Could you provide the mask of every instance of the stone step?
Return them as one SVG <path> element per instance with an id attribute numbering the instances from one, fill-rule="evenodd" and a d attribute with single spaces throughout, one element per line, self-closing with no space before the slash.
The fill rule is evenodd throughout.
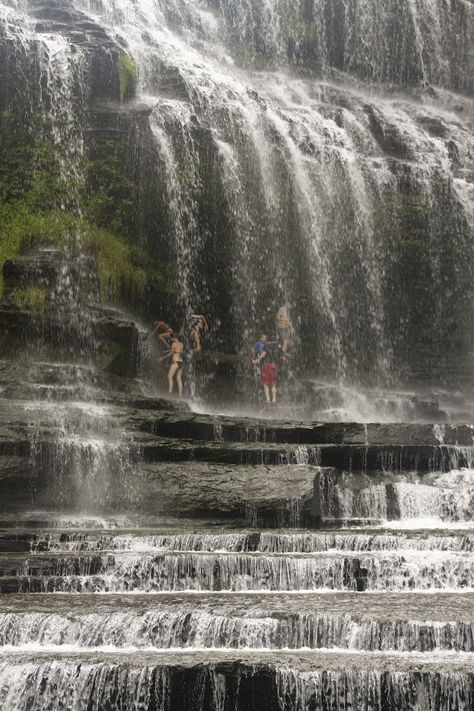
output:
<path id="1" fill-rule="evenodd" d="M 379 551 L 456 551 L 474 553 L 474 529 L 449 528 L 428 530 L 367 529 L 359 528 L 330 531 L 234 529 L 230 526 L 198 527 L 196 520 L 176 521 L 174 525 L 148 528 L 94 529 L 53 528 L 37 530 L 45 520 L 26 519 L 22 525 L 21 516 L 17 516 L 15 521 L 0 520 L 0 552 L 22 553 L 39 552 L 73 552 L 132 551 L 138 553 L 173 551 L 217 552 L 306 553 L 332 551 L 352 551 L 356 552 Z"/>
<path id="2" fill-rule="evenodd" d="M 20 532 L 35 534 L 40 529 L 48 532 L 67 531 L 77 530 L 77 532 L 100 531 L 107 529 L 115 529 L 119 531 L 123 529 L 132 529 L 140 526 L 156 526 L 157 517 L 140 516 L 135 518 L 121 514 L 113 515 L 96 516 L 77 512 L 60 512 L 52 510 L 25 510 L 15 511 L 14 510 L 0 512 L 0 528 L 6 531 L 8 536 L 12 531 L 14 535 Z M 169 524 L 165 517 L 159 517 L 160 523 L 165 527 Z M 181 525 L 181 520 L 172 519 L 172 525 Z M 183 521 L 183 526 L 187 525 L 186 521 Z"/>
<path id="3" fill-rule="evenodd" d="M 142 614 L 150 610 L 176 611 L 211 610 L 231 616 L 235 614 L 251 617 L 273 616 L 278 618 L 299 613 L 319 615 L 350 615 L 353 620 L 371 620 L 388 621 L 410 619 L 425 623 L 448 622 L 458 620 L 467 624 L 474 623 L 474 591 L 455 592 L 449 591 L 420 591 L 416 593 L 395 591 L 366 592 L 363 596 L 356 592 L 315 592 L 311 591 L 290 593 L 257 591 L 239 592 L 191 592 L 183 591 L 156 595 L 123 593 L 97 596 L 93 594 L 69 595 L 51 593 L 32 596 L 21 594 L 8 596 L 3 599 L 0 614 L 41 614 L 50 615 L 63 614 L 72 616 L 86 615 L 92 612 L 105 615 L 117 612 Z"/>
<path id="4" fill-rule="evenodd" d="M 472 466 L 474 458 L 474 447 L 397 445 L 366 446 L 362 445 L 284 445 L 265 443 L 258 444 L 206 443 L 189 440 L 180 440 L 178 447 L 172 439 L 161 438 L 155 441 L 140 445 L 140 453 L 145 462 L 160 461 L 200 461 L 242 464 L 311 464 L 345 470 L 369 470 L 401 472 L 406 471 L 444 471 Z"/>
<path id="5" fill-rule="evenodd" d="M 45 708 L 48 701 L 54 698 L 56 706 L 65 706 L 79 698 L 83 706 L 128 711 L 132 708 L 159 708 L 165 711 L 181 709 L 215 708 L 217 699 L 223 708 L 231 708 L 235 711 L 291 711 L 307 709 L 366 709 L 380 711 L 456 709 L 460 711 L 472 709 L 474 676 L 472 672 L 473 654 L 416 654 L 309 651 L 304 653 L 264 651 L 240 651 L 178 652 L 174 650 L 157 653 L 131 652 L 98 653 L 88 652 L 50 655 L 46 652 L 0 655 L 0 685 L 4 707 L 27 711 L 33 697 L 37 708 Z"/>
<path id="6" fill-rule="evenodd" d="M 445 471 L 472 466 L 474 458 L 474 447 L 397 445 L 287 445 L 268 443 L 207 443 L 196 440 L 177 440 L 173 438 L 150 437 L 129 441 L 131 451 L 146 462 L 169 461 L 193 461 L 234 464 L 311 464 L 347 470 L 381 470 L 397 472 L 410 471 Z M 0 455 L 29 457 L 34 445 L 39 460 L 57 455 L 62 445 L 52 438 L 45 440 L 39 439 L 34 442 L 24 437 L 15 437 L 7 434 L 0 438 Z M 74 441 L 77 446 L 87 447 L 91 440 L 85 438 Z M 126 446 L 127 442 L 122 439 L 115 443 Z M 115 444 L 112 438 L 110 444 Z"/>
<path id="7" fill-rule="evenodd" d="M 63 511 L 82 506 L 94 511 L 120 511 L 124 509 L 171 516 L 215 516 L 263 526 L 289 526 L 312 525 L 320 519 L 319 477 L 321 469 L 313 466 L 212 464 L 190 461 L 185 468 L 179 463 L 159 462 L 144 463 L 127 461 L 127 451 L 85 443 L 82 450 L 77 442 L 72 441 L 69 447 L 35 445 L 36 460 L 34 469 L 29 462 L 16 457 L 11 465 L 12 457 L 3 457 L 3 464 L 9 463 L 9 469 L 3 467 L 0 456 L 0 499 L 12 506 L 24 508 L 54 506 Z"/>
<path id="8" fill-rule="evenodd" d="M 85 383 L 79 390 L 76 385 L 57 385 L 37 383 L 33 387 L 22 382 L 17 385 L 24 390 L 13 398 L 10 384 L 0 400 L 0 416 L 9 422 L 11 427 L 22 431 L 39 433 L 60 428 L 77 432 L 87 427 L 87 414 L 100 429 L 107 431 L 119 423 L 122 430 L 136 430 L 166 438 L 224 443 L 328 444 L 437 446 L 441 444 L 456 446 L 473 446 L 474 428 L 470 425 L 374 424 L 344 423 L 304 423 L 223 416 L 196 415 L 190 412 L 187 404 L 158 398 L 137 398 L 133 392 L 127 399 L 113 392 L 107 397 L 107 388 L 112 386 L 113 382 L 104 381 L 100 390 L 95 383 L 87 394 L 89 386 Z M 86 393 L 90 399 L 81 400 Z M 29 392 L 24 392 L 25 387 L 30 388 Z"/>
<path id="9" fill-rule="evenodd" d="M 10 455 L 0 457 L 0 502 L 8 502 L 8 510 L 51 509 L 74 512 L 87 510 L 99 516 L 112 512 L 127 512 L 151 516 L 161 514 L 168 517 L 231 519 L 240 526 L 285 527 L 355 525 L 379 524 L 384 521 L 425 519 L 424 525 L 444 527 L 449 524 L 468 525 L 474 516 L 470 501 L 474 493 L 474 470 L 460 468 L 471 453 L 449 447 L 442 454 L 447 471 L 438 471 L 439 459 L 430 460 L 434 471 L 420 469 L 420 461 L 405 469 L 397 468 L 386 454 L 379 459 L 380 468 L 362 471 L 300 464 L 211 463 L 205 460 L 202 450 L 197 451 L 189 446 L 185 454 L 190 458 L 183 464 L 183 453 L 176 446 L 173 450 L 182 461 L 169 461 L 169 444 L 163 451 L 150 444 L 155 461 L 141 461 L 138 442 L 131 450 L 111 442 L 70 439 L 67 444 L 37 442 L 34 451 L 36 459 L 34 468 L 29 458 Z M 277 444 L 263 450 L 264 455 L 278 453 L 285 460 L 324 459 L 328 446 L 313 450 L 288 447 L 282 453 Z M 243 453 L 236 445 L 217 445 L 213 450 L 215 455 Z M 245 458 L 262 454 L 262 450 L 246 444 L 243 449 Z M 349 458 L 348 445 L 339 445 Z M 38 526 L 48 525 L 39 518 Z"/>
<path id="10" fill-rule="evenodd" d="M 426 652 L 443 650 L 474 652 L 474 594 L 431 593 L 414 595 L 410 593 L 368 593 L 363 596 L 356 593 L 312 594 L 175 594 L 170 595 L 106 595 L 14 595 L 5 597 L 0 614 L 0 646 L 21 647 L 34 643 L 37 649 L 55 647 L 61 653 L 61 647 L 92 648 L 114 647 L 119 648 L 208 648 L 300 649 L 334 648 L 373 651 Z"/>
<path id="11" fill-rule="evenodd" d="M 377 445 L 415 445 L 436 446 L 442 444 L 448 445 L 469 446 L 474 445 L 474 427 L 469 424 L 396 424 L 373 423 L 368 424 L 352 423 L 310 423 L 263 421 L 250 418 L 241 419 L 224 416 L 215 417 L 203 415 L 181 418 L 174 415 L 163 415 L 158 420 L 148 419 L 141 428 L 162 437 L 175 437 L 185 439 L 232 442 L 269 442 L 295 444 L 346 444 Z"/>
<path id="12" fill-rule="evenodd" d="M 363 591 L 470 590 L 474 588 L 474 554 L 451 551 L 427 555 L 425 551 L 402 550 L 398 551 L 370 551 L 366 552 L 332 551 L 321 553 L 301 553 L 181 552 L 139 553 L 133 552 L 73 553 L 1 554 L 0 559 L 0 593 L 28 592 L 118 592 L 247 591 L 273 591 L 277 592 L 331 590 Z"/>

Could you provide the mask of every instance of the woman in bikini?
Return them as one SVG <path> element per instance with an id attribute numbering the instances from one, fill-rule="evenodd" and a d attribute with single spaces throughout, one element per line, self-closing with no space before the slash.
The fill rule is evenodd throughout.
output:
<path id="1" fill-rule="evenodd" d="M 167 377 L 168 381 L 168 394 L 172 395 L 174 387 L 174 380 L 175 374 L 178 387 L 179 397 L 183 398 L 183 352 L 184 348 L 182 338 L 175 333 L 171 334 L 171 350 L 161 360 L 170 359 L 170 364 Z"/>

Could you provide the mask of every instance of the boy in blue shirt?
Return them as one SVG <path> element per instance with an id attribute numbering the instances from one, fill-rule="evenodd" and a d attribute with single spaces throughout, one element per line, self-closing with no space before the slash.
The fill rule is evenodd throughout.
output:
<path id="1" fill-rule="evenodd" d="M 253 348 L 255 359 L 261 360 L 262 358 L 261 354 L 265 351 L 267 339 L 267 335 L 261 335 L 259 339 L 255 343 L 253 347 Z"/>

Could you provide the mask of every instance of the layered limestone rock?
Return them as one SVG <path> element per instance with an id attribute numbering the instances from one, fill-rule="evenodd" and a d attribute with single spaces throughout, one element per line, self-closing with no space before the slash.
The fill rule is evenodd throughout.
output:
<path id="1" fill-rule="evenodd" d="M 21 347 L 52 349 L 57 352 L 95 355 L 98 362 L 112 373 L 131 376 L 137 373 L 139 354 L 139 345 L 144 336 L 132 321 L 126 320 L 118 310 L 101 304 L 100 283 L 95 261 L 91 258 L 50 247 L 45 247 L 31 251 L 27 254 L 6 262 L 4 268 L 4 297 L 0 305 L 0 327 L 6 350 Z"/>

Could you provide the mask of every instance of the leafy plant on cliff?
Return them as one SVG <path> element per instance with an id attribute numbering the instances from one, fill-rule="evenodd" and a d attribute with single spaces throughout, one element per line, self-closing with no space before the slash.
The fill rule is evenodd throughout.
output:
<path id="1" fill-rule="evenodd" d="M 102 131 L 89 140 L 89 150 L 82 159 L 77 175 L 69 174 L 66 181 L 60 167 L 68 159 L 63 147 L 54 143 L 50 134 L 50 127 L 40 109 L 18 122 L 18 107 L 7 104 L 0 112 L 0 299 L 3 292 L 3 263 L 39 244 L 55 244 L 76 251 L 86 251 L 97 259 L 103 297 L 147 306 L 157 293 L 160 300 L 168 294 L 175 295 L 177 290 L 175 272 L 172 264 L 164 259 L 165 249 L 143 249 L 148 244 L 154 244 L 156 229 L 165 229 L 156 219 L 138 227 L 137 222 L 146 207 L 147 194 L 140 194 L 138 181 L 130 155 L 130 133 L 124 130 L 114 131 L 104 141 Z M 125 56 L 120 58 L 124 99 L 130 81 L 136 79 L 137 71 L 132 59 Z M 153 196 L 154 214 L 161 215 L 163 211 Z M 83 219 L 77 218 L 78 205 Z M 145 237 L 140 237 L 140 230 L 145 230 Z"/>
<path id="2" fill-rule="evenodd" d="M 88 187 L 83 203 L 84 213 L 89 222 L 101 226 L 122 237 L 128 237 L 135 229 L 134 210 L 138 197 L 137 186 L 129 172 L 129 166 L 125 164 L 124 158 L 127 154 L 127 136 L 120 134 L 113 138 L 109 138 L 94 145 L 93 150 L 94 160 L 87 164 L 89 175 Z"/>
<path id="3" fill-rule="evenodd" d="M 45 124 L 45 120 L 40 111 L 35 112 L 21 123 L 12 108 L 8 107 L 0 115 L 0 202 L 11 202 L 26 201 L 32 210 L 44 210 L 46 206 L 51 209 L 67 205 L 71 196 L 77 193 L 81 186 L 76 184 L 78 180 L 70 176 L 67 183 L 61 175 L 61 161 L 67 161 L 68 157 L 64 152 L 64 147 L 55 145 L 49 136 L 50 129 Z"/>
<path id="4" fill-rule="evenodd" d="M 70 212 L 58 210 L 43 212 L 33 212 L 26 203 L 7 204 L 0 202 L 0 297 L 3 291 L 3 276 L 2 272 L 5 261 L 27 251 L 36 245 L 52 244 L 64 247 L 74 252 L 84 251 L 95 257 L 98 266 L 103 296 L 114 299 L 122 288 L 137 294 L 143 293 L 147 279 L 146 271 L 140 263 L 140 257 L 135 250 L 110 232 L 78 218 Z"/>
<path id="5" fill-rule="evenodd" d="M 129 89 L 130 85 L 137 81 L 138 74 L 136 64 L 130 56 L 124 53 L 119 55 L 118 63 L 118 67 L 120 91 L 120 101 L 123 102 Z"/>
<path id="6" fill-rule="evenodd" d="M 29 311 L 39 315 L 44 323 L 47 292 L 44 287 L 34 286 L 27 286 L 29 287 L 15 289 L 10 295 L 11 301 L 22 311 Z"/>

